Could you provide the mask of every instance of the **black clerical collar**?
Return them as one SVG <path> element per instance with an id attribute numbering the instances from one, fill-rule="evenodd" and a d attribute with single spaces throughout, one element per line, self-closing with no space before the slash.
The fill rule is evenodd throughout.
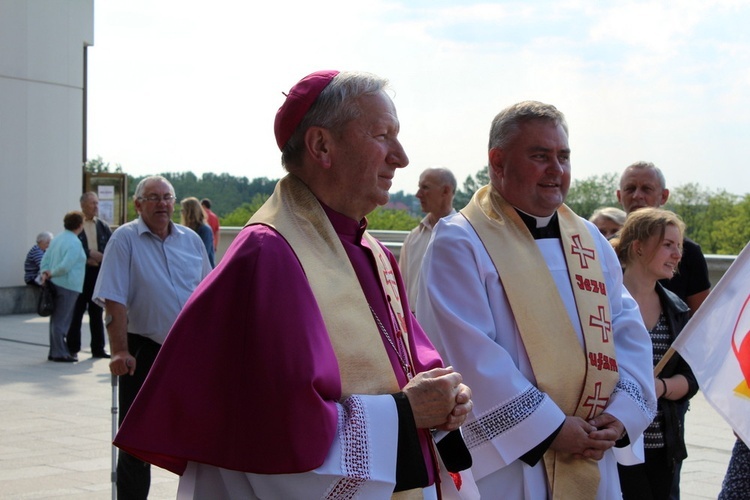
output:
<path id="1" fill-rule="evenodd" d="M 523 212 L 518 209 L 515 209 L 518 214 L 535 239 L 560 238 L 560 233 L 558 216 L 556 211 L 549 219 L 549 221 L 545 227 L 537 227 L 540 218 L 532 216 Z"/>

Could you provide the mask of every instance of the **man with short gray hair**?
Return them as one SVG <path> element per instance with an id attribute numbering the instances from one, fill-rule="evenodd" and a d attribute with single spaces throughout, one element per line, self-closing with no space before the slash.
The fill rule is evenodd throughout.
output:
<path id="1" fill-rule="evenodd" d="M 666 204 L 670 194 L 666 186 L 665 176 L 653 162 L 638 161 L 626 167 L 621 176 L 619 188 L 616 193 L 619 201 L 627 214 L 644 207 L 650 207 L 659 208 Z M 683 253 L 674 276 L 668 280 L 661 280 L 662 285 L 680 297 L 690 308 L 690 315 L 694 314 L 709 294 L 711 285 L 709 278 L 707 263 L 700 247 L 697 243 L 686 236 L 683 241 Z"/>
<path id="2" fill-rule="evenodd" d="M 90 345 L 92 358 L 111 358 L 105 350 L 105 343 L 102 307 L 93 301 L 93 293 L 105 248 L 112 234 L 110 227 L 106 222 L 98 218 L 98 210 L 99 200 L 97 194 L 93 192 L 86 192 L 81 196 L 79 201 L 84 218 L 83 231 L 77 235 L 83 246 L 87 259 L 82 293 L 78 296 L 70 326 L 66 336 L 66 343 L 71 356 L 76 357 L 81 347 L 81 333 L 83 315 L 88 310 L 91 339 Z"/>
<path id="3" fill-rule="evenodd" d="M 420 222 L 405 238 L 399 256 L 399 265 L 407 290 L 407 296 L 412 312 L 416 308 L 419 274 L 422 260 L 434 227 L 440 219 L 455 212 L 453 201 L 457 185 L 455 177 L 449 169 L 442 167 L 432 167 L 424 170 L 420 175 L 416 197 L 420 201 L 421 209 L 426 215 Z"/>
<path id="4" fill-rule="evenodd" d="M 100 272 L 93 294 L 94 300 L 106 308 L 106 322 L 111 351 L 110 372 L 119 377 L 119 419 L 122 424 L 175 320 L 192 293 L 211 270 L 205 247 L 199 236 L 189 228 L 172 222 L 171 218 L 174 211 L 175 193 L 171 183 L 162 176 L 145 177 L 137 186 L 133 197 L 139 218 L 120 226 L 113 234 L 105 250 Z M 119 499 L 146 499 L 150 486 L 150 465 L 120 450 L 117 467 L 117 490 Z"/>
<path id="5" fill-rule="evenodd" d="M 438 486 L 454 486 L 452 479 L 442 480 L 431 428 L 446 436 L 436 447 L 453 442 L 469 457 L 457 430 L 471 406 L 470 391 L 461 381 L 461 375 L 443 364 L 408 309 L 393 255 L 367 232 L 366 214 L 387 202 L 394 172 L 408 164 L 408 158 L 398 138 L 399 122 L 384 79 L 364 72 L 318 71 L 300 80 L 289 92 L 276 116 L 275 135 L 288 174 L 277 183 L 274 193 L 236 237 L 220 264 L 198 288 L 176 321 L 153 369 L 115 440 L 117 446 L 180 475 L 180 498 L 392 498 L 438 498 Z M 455 473 L 469 463 L 450 461 Z M 158 404 L 169 397 L 170 405 Z"/>

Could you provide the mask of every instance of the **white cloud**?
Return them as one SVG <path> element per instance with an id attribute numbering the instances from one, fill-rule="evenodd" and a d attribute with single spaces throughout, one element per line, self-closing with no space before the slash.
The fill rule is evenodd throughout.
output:
<path id="1" fill-rule="evenodd" d="M 250 178 L 283 176 L 272 132 L 273 117 L 286 91 L 303 75 L 321 68 L 360 69 L 388 76 L 396 91 L 395 101 L 402 124 L 401 138 L 413 163 L 397 175 L 394 189 L 414 192 L 420 171 L 437 163 L 453 169 L 461 181 L 486 164 L 487 135 L 492 117 L 505 106 L 528 97 L 556 104 L 569 118 L 575 177 L 618 171 L 633 160 L 649 159 L 663 167 L 671 184 L 694 182 L 740 194 L 750 192 L 750 173 L 744 173 L 742 150 L 750 129 L 747 116 L 750 49 L 743 22 L 750 8 L 734 2 L 631 2 L 612 6 L 582 2 L 498 2 L 386 1 L 274 2 L 260 9 L 245 2 L 128 1 L 96 3 L 96 45 L 89 50 L 89 154 L 120 165 L 135 175 L 159 171 L 225 172 Z"/>

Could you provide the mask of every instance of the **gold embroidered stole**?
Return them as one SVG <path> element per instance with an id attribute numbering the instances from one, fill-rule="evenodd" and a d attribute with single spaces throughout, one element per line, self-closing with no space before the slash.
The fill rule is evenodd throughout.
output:
<path id="1" fill-rule="evenodd" d="M 409 347 L 409 335 L 399 289 L 389 258 L 375 238 L 371 236 L 367 231 L 363 236 L 375 258 L 377 268 L 381 286 L 385 293 L 392 313 L 395 317 L 401 338 L 399 339 L 392 339 L 396 347 L 397 353 L 397 357 L 405 356 L 406 358 L 401 361 L 408 365 L 404 368 L 409 379 L 416 375 Z M 398 350 L 402 344 L 404 352 Z"/>
<path id="2" fill-rule="evenodd" d="M 342 400 L 353 394 L 389 394 L 399 392 L 400 388 L 372 313 L 354 269 L 338 236 L 319 202 L 305 184 L 291 173 L 279 181 L 272 195 L 250 220 L 247 225 L 262 224 L 272 227 L 285 238 L 301 263 L 322 315 L 338 362 L 342 385 Z M 372 236 L 365 232 L 364 236 L 375 258 L 381 283 L 387 295 L 395 294 L 391 303 L 403 333 L 405 353 L 411 364 L 406 326 L 394 273 L 386 254 Z M 392 498 L 402 500 L 423 498 L 422 488 L 393 493 Z"/>
<path id="3" fill-rule="evenodd" d="M 388 257 L 374 237 L 365 231 L 363 236 L 375 258 L 381 285 L 387 296 L 390 307 L 396 319 L 400 331 L 401 339 L 392 339 L 397 352 L 397 356 L 401 362 L 407 365 L 403 367 L 408 378 L 412 378 L 416 374 L 409 346 L 409 334 L 396 278 Z M 444 467 L 441 462 L 431 435 L 427 434 L 431 455 L 437 469 L 435 473 L 435 487 L 440 489 L 440 482 L 445 479 L 439 473 Z M 423 492 L 421 488 L 397 492 L 392 495 L 393 500 L 423 499 Z M 400 345 L 403 345 L 403 354 L 398 350 Z M 427 433 L 426 429 L 417 429 L 421 433 Z M 451 477 L 446 474 L 447 478 L 452 481 Z M 403 355 L 407 359 L 401 359 Z"/>
<path id="4" fill-rule="evenodd" d="M 353 394 L 385 394 L 399 392 L 399 387 L 379 331 L 354 269 L 338 236 L 320 204 L 304 183 L 293 175 L 287 175 L 279 181 L 272 196 L 253 216 L 248 224 L 265 224 L 275 229 L 286 239 L 301 263 L 323 317 L 339 366 L 342 382 L 342 400 Z"/>
<path id="5" fill-rule="evenodd" d="M 611 329 L 611 317 L 601 265 L 597 259 L 595 241 L 584 224 L 565 204 L 558 209 L 562 244 L 584 338 L 583 349 L 542 254 L 520 217 L 495 189 L 489 185 L 480 189 L 461 212 L 468 220 L 482 241 L 500 277 L 540 390 L 548 394 L 567 416 L 576 415 L 587 420 L 601 413 L 617 383 L 618 375 Z M 589 459 L 578 459 L 570 455 L 548 450 L 544 457 L 547 476 L 554 499 L 595 498 L 600 477 L 597 462 Z"/>

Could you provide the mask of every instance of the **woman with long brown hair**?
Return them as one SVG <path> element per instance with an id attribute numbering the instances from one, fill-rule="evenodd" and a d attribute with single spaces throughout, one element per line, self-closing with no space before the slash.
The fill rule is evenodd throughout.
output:
<path id="1" fill-rule="evenodd" d="M 211 267 L 215 267 L 215 259 L 213 239 L 213 233 L 210 227 L 207 223 L 207 217 L 198 199 L 194 197 L 187 197 L 180 202 L 181 210 L 181 224 L 188 227 L 194 231 L 201 237 L 206 249 Z"/>

